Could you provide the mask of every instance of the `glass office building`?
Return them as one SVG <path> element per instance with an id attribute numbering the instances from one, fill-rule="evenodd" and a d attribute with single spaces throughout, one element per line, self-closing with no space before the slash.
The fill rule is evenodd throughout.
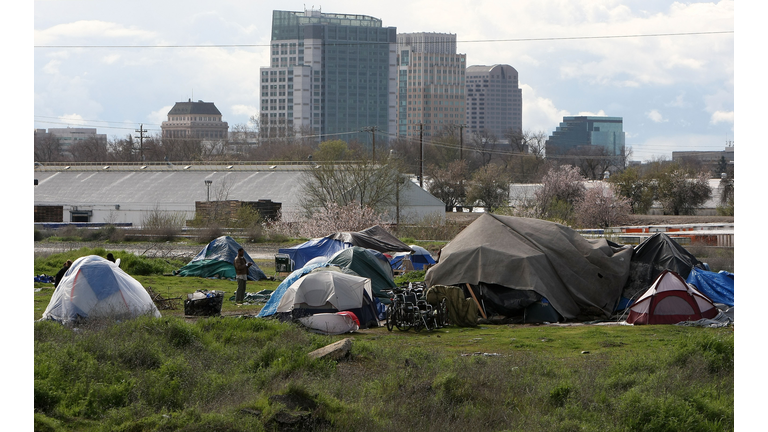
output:
<path id="1" fill-rule="evenodd" d="M 443 33 L 407 33 L 397 35 L 398 67 L 398 90 L 397 115 L 398 135 L 416 137 L 421 133 L 425 136 L 435 135 L 438 131 L 448 125 L 460 126 L 466 124 L 465 99 L 465 82 L 466 54 L 456 54 L 456 35 Z"/>
<path id="2" fill-rule="evenodd" d="M 562 118 L 563 120 L 546 142 L 546 156 L 557 155 L 563 155 L 571 153 L 583 146 L 599 146 L 604 147 L 609 155 L 622 155 L 625 144 L 625 134 L 623 130 L 623 119 L 619 117 L 574 116 Z"/>
<path id="3" fill-rule="evenodd" d="M 372 127 L 391 136 L 396 133 L 396 27 L 383 27 L 380 19 L 362 15 L 323 13 L 314 9 L 302 12 L 273 11 L 271 54 L 270 67 L 261 68 L 261 129 L 268 136 L 289 135 L 297 131 L 310 132 L 324 139 L 358 139 L 364 142 L 370 141 L 370 134 L 361 130 Z"/>

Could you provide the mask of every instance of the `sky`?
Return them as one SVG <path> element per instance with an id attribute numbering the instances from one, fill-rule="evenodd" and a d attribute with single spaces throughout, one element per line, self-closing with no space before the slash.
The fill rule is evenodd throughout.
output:
<path id="1" fill-rule="evenodd" d="M 627 145 L 632 148 L 632 160 L 671 159 L 671 151 L 702 150 L 718 151 L 734 140 L 734 1 L 698 2 L 591 0 L 546 0 L 486 1 L 427 0 L 375 2 L 331 1 L 315 5 L 303 2 L 225 1 L 62 1 L 36 0 L 34 4 L 34 128 L 94 127 L 111 137 L 132 134 L 140 125 L 156 134 L 174 103 L 190 99 L 214 102 L 229 125 L 246 124 L 259 110 L 259 67 L 268 66 L 272 10 L 320 9 L 324 12 L 368 15 L 381 19 L 385 27 L 396 27 L 398 32 L 437 32 L 457 34 L 458 52 L 466 54 L 468 65 L 510 64 L 518 71 L 523 97 L 523 130 L 550 134 L 567 115 L 600 115 L 622 117 Z M 202 45 L 230 45 L 223 47 L 198 47 Z"/>

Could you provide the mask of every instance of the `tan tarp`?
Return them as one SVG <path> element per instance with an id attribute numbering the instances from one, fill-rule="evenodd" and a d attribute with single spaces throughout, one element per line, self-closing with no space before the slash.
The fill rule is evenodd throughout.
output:
<path id="1" fill-rule="evenodd" d="M 425 278 L 427 285 L 494 284 L 516 290 L 532 290 L 545 297 L 564 318 L 573 319 L 580 315 L 611 314 L 619 300 L 624 285 L 628 277 L 632 248 L 608 243 L 605 239 L 588 240 L 569 227 L 543 220 L 497 215 L 486 213 L 457 235 L 441 252 L 439 263 L 427 271 Z"/>
<path id="2" fill-rule="evenodd" d="M 466 298 L 461 288 L 450 286 L 437 285 L 428 288 L 425 295 L 428 302 L 435 307 L 445 298 L 447 301 L 447 306 L 450 324 L 462 327 L 473 327 L 477 326 L 478 309 L 476 303 L 470 298 Z"/>

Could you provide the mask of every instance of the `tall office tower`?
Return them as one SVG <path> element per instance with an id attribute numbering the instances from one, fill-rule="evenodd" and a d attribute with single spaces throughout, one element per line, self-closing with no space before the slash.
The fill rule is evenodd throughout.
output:
<path id="1" fill-rule="evenodd" d="M 581 116 L 567 116 L 563 120 L 545 143 L 546 156 L 563 155 L 568 154 L 574 151 L 586 150 L 590 146 L 601 146 L 607 150 L 607 154 L 615 156 L 622 155 L 625 144 L 625 134 L 623 130 L 623 117 Z"/>
<path id="2" fill-rule="evenodd" d="M 420 132 L 425 136 L 432 136 L 447 125 L 463 126 L 466 122 L 465 99 L 465 82 L 466 54 L 456 54 L 456 35 L 444 33 L 405 33 L 397 35 L 398 74 L 397 135 L 402 136 L 419 136 Z"/>
<path id="3" fill-rule="evenodd" d="M 500 65 L 486 66 L 474 65 L 467 68 L 466 73 L 466 114 L 468 130 L 474 133 L 485 131 L 500 139 L 504 139 L 505 134 L 511 129 L 522 133 L 522 93 L 518 83 L 518 72 L 512 67 L 508 65 Z"/>
<path id="4" fill-rule="evenodd" d="M 319 140 L 356 138 L 363 142 L 370 140 L 370 134 L 361 130 L 374 126 L 380 132 L 392 135 L 396 133 L 396 27 L 383 27 L 380 19 L 362 15 L 327 13 L 315 10 L 306 10 L 302 12 L 273 11 L 271 46 L 271 66 L 260 68 L 261 84 L 260 127 L 265 136 L 292 135 L 296 132 L 317 135 Z"/>

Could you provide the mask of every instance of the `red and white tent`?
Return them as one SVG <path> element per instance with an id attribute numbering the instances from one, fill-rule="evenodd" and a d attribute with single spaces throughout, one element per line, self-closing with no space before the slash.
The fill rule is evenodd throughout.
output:
<path id="1" fill-rule="evenodd" d="M 631 324 L 674 324 L 686 321 L 696 321 L 704 318 L 711 319 L 717 316 L 718 310 L 710 299 L 685 282 L 681 276 L 674 272 L 665 269 L 656 279 L 649 289 L 631 306 L 627 322 Z"/>

